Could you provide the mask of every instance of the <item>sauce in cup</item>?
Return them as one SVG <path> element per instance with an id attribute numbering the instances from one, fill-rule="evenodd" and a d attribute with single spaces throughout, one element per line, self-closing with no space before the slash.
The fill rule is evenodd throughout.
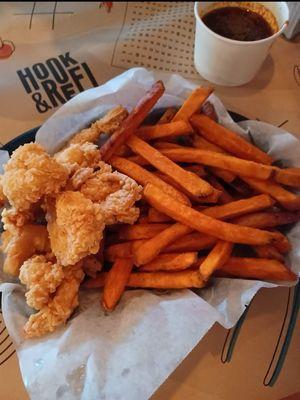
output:
<path id="1" fill-rule="evenodd" d="M 263 39 L 271 36 L 275 33 L 266 19 L 258 13 L 246 8 L 236 7 L 222 7 L 210 11 L 203 16 L 202 20 L 212 31 L 222 36 L 233 40 L 244 41 L 254 41 Z"/>

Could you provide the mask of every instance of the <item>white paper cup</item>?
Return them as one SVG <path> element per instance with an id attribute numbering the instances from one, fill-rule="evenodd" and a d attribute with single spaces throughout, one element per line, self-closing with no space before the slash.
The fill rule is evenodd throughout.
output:
<path id="1" fill-rule="evenodd" d="M 279 30 L 270 37 L 260 40 L 248 42 L 233 40 L 219 35 L 214 32 L 204 24 L 201 18 L 206 11 L 211 9 L 211 5 L 217 2 L 196 2 L 194 10 L 196 19 L 196 28 L 194 54 L 194 60 L 195 68 L 203 78 L 213 83 L 225 86 L 237 86 L 245 84 L 254 78 L 266 57 L 274 41 L 285 29 L 287 25 L 289 17 L 289 10 L 286 2 L 260 2 L 264 7 L 269 9 L 276 18 Z M 222 2 L 223 6 L 227 4 Z"/>

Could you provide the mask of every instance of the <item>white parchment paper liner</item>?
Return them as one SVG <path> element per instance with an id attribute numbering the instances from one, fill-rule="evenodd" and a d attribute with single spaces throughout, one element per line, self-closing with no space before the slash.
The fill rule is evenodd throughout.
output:
<path id="1" fill-rule="evenodd" d="M 32 400 L 51 400 L 55 399 L 70 400 L 109 400 L 141 400 L 149 398 L 213 325 L 217 321 L 227 328 L 235 324 L 257 291 L 263 287 L 276 287 L 277 284 L 267 282 L 229 279 L 216 279 L 213 286 L 199 291 L 199 296 L 189 290 L 175 291 L 162 295 L 154 291 L 138 290 L 126 291 L 118 307 L 113 313 L 106 315 L 99 306 L 99 295 L 97 291 L 81 291 L 79 308 L 68 323 L 52 334 L 39 339 L 23 341 L 22 328 L 31 311 L 25 304 L 23 286 L 13 283 L 4 283 L 0 286 L 3 296 L 2 308 L 4 320 L 16 346 L 23 379 Z M 196 85 L 177 75 L 155 74 L 142 68 L 135 68 L 128 71 L 97 88 L 90 89 L 78 95 L 59 109 L 38 131 L 36 140 L 52 154 L 60 148 L 73 134 L 103 115 L 106 111 L 119 104 L 131 109 L 155 80 L 162 78 L 167 91 L 155 107 L 179 106 Z M 249 130 L 256 144 L 272 155 L 276 159 L 281 159 L 288 165 L 299 166 L 300 142 L 286 131 L 258 121 L 247 121 L 237 124 L 232 120 L 222 103 L 214 94 L 209 99 L 214 105 L 221 123 L 238 132 L 249 140 Z M 288 260 L 294 272 L 300 271 L 300 223 L 287 234 L 294 247 Z M 0 150 L 0 164 L 7 162 L 7 153 Z M 2 282 L 8 282 L 7 277 L 2 276 Z"/>

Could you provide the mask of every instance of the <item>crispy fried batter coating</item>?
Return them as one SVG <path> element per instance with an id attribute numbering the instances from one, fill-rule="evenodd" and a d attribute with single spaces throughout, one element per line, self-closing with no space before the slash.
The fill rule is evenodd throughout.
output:
<path id="1" fill-rule="evenodd" d="M 64 277 L 61 284 L 57 289 L 52 299 L 38 312 L 31 315 L 24 327 L 24 331 L 27 338 L 39 337 L 49 332 L 53 332 L 58 326 L 64 324 L 78 305 L 78 292 L 80 284 L 84 276 L 81 266 L 81 263 L 64 268 Z"/>
<path id="2" fill-rule="evenodd" d="M 57 288 L 62 282 L 64 278 L 64 274 L 63 267 L 56 263 L 49 261 L 45 255 L 37 255 L 25 261 L 21 267 L 19 277 L 20 281 L 29 289 L 26 295 L 27 304 L 31 307 L 39 310 L 49 302 L 51 298 L 51 294 L 55 292 Z"/>
<path id="3" fill-rule="evenodd" d="M 11 158 L 6 165 L 4 174 L 2 178 L 3 192 L 9 202 L 16 210 L 21 211 L 28 210 L 32 204 L 37 202 L 46 195 L 54 195 L 58 193 L 65 184 L 68 176 L 68 173 L 65 167 L 61 165 L 47 154 L 45 150 L 39 145 L 35 143 L 30 143 L 21 146 L 13 152 Z"/>
<path id="4" fill-rule="evenodd" d="M 3 189 L 3 185 L 2 181 L 3 179 L 3 175 L 0 175 L 0 208 L 4 206 L 6 201 L 7 201 L 6 196 L 4 194 Z"/>
<path id="5" fill-rule="evenodd" d="M 95 204 L 90 200 L 84 197 L 82 193 L 78 192 L 67 191 L 58 195 L 54 202 L 48 202 L 46 218 L 48 222 L 48 230 L 50 238 L 51 248 L 59 263 L 64 266 L 73 265 L 89 254 L 94 254 L 98 252 L 101 238 L 102 240 L 104 225 L 103 213 L 102 213 L 99 205 Z"/>
<path id="6" fill-rule="evenodd" d="M 72 144 L 80 144 L 88 142 L 95 143 L 99 137 L 102 133 L 111 134 L 118 128 L 123 120 L 127 117 L 128 113 L 126 109 L 121 106 L 117 106 L 106 114 L 104 117 L 94 123 L 88 128 L 83 130 L 77 134 L 69 141 L 67 145 Z"/>
<path id="7" fill-rule="evenodd" d="M 69 174 L 76 172 L 79 169 L 88 167 L 92 168 L 96 167 L 100 159 L 100 153 L 98 148 L 95 144 L 89 143 L 85 143 L 81 144 L 72 144 L 68 147 L 62 150 L 54 155 L 54 159 L 68 170 Z"/>
<path id="8" fill-rule="evenodd" d="M 14 276 L 19 276 L 21 283 L 27 287 L 26 300 L 28 305 L 39 312 L 32 314 L 24 327 L 26 338 L 38 337 L 50 332 L 67 321 L 78 304 L 78 290 L 85 273 L 94 278 L 103 267 L 103 238 L 105 225 L 122 222 L 132 224 L 138 219 L 139 210 L 134 203 L 141 198 L 142 188 L 134 180 L 112 169 L 110 165 L 102 161 L 99 149 L 95 143 L 101 134 L 112 134 L 129 114 L 124 107 L 118 106 L 102 118 L 73 137 L 64 148 L 52 157 L 38 144 L 32 143 L 19 147 L 13 154 L 6 166 L 3 176 L 0 175 L 0 208 L 7 202 L 12 206 L 3 210 L 2 221 L 5 230 L 2 234 L 2 249 L 6 255 L 4 271 Z"/>
<path id="9" fill-rule="evenodd" d="M 30 224 L 27 224 L 22 227 L 17 229 L 4 231 L 1 236 L 2 242 L 2 250 L 6 255 L 3 268 L 4 272 L 14 276 L 18 276 L 20 268 L 23 262 L 37 253 L 45 253 L 50 251 L 50 245 L 48 233 L 46 226 Z"/>
<path id="10" fill-rule="evenodd" d="M 18 211 L 14 208 L 4 208 L 1 215 L 4 230 L 7 230 L 12 231 L 16 229 L 20 228 L 26 224 L 32 222 L 34 222 L 34 214 L 32 210 L 31 209 L 23 211 Z"/>
<path id="11" fill-rule="evenodd" d="M 137 184 L 134 180 L 127 176 L 116 171 L 111 173 L 111 167 L 109 168 L 103 168 L 96 172 L 81 186 L 80 190 L 86 198 L 88 198 L 94 202 L 99 203 L 104 216 L 105 224 L 113 224 L 119 222 L 133 224 L 139 216 L 139 209 L 133 205 L 141 198 L 142 187 Z"/>

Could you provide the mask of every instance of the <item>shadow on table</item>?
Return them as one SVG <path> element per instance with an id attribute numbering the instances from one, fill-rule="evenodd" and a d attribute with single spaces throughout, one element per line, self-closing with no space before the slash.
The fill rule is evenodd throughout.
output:
<path id="1" fill-rule="evenodd" d="M 262 90 L 267 87 L 272 80 L 274 74 L 275 66 L 273 57 L 269 54 L 263 63 L 259 71 L 252 81 L 242 86 L 233 87 L 227 88 L 229 87 L 219 86 L 216 85 L 218 94 L 222 95 L 223 94 L 227 95 L 230 90 L 231 96 L 236 97 L 245 96 L 249 93 L 253 94 Z"/>

